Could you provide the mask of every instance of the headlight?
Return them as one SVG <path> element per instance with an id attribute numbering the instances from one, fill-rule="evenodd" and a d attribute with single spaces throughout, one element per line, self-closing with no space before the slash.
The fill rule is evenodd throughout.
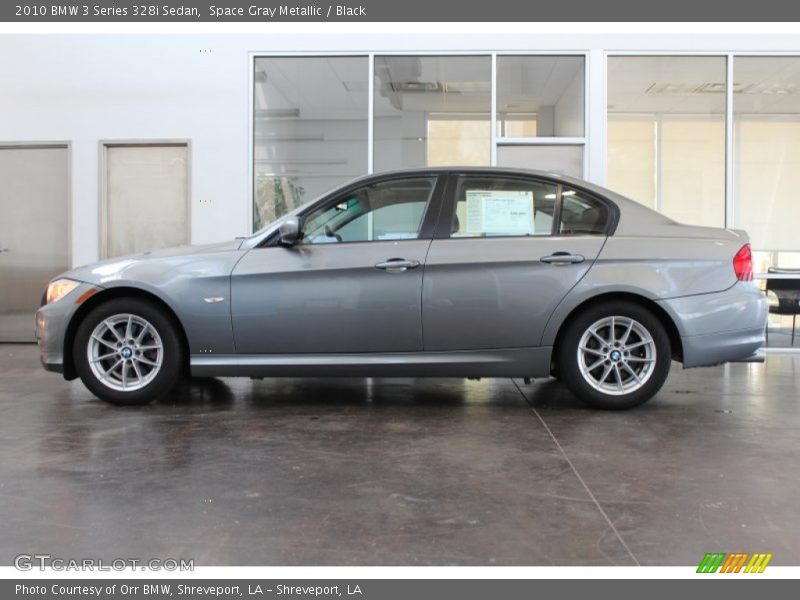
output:
<path id="1" fill-rule="evenodd" d="M 47 305 L 57 301 L 68 294 L 78 286 L 79 282 L 72 280 L 63 278 L 52 281 L 48 286 L 46 294 Z"/>

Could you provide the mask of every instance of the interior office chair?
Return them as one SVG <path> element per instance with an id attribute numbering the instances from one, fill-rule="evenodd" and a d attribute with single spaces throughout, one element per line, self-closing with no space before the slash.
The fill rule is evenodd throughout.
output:
<path id="1" fill-rule="evenodd" d="M 797 315 L 800 314 L 800 269 L 785 269 L 770 267 L 767 272 L 771 274 L 794 275 L 797 277 L 790 279 L 766 279 L 766 293 L 773 292 L 779 301 L 777 305 L 770 305 L 769 310 L 770 313 L 780 315 L 792 315 L 792 323 L 791 346 L 794 346 L 796 321 Z"/>

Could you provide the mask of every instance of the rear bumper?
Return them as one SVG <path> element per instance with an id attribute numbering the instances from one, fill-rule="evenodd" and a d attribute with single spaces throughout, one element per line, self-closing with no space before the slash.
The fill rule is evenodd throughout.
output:
<path id="1" fill-rule="evenodd" d="M 683 347 L 683 364 L 685 368 L 714 365 L 724 362 L 746 360 L 753 356 L 764 343 L 768 304 L 765 296 L 753 283 L 739 282 L 725 291 L 664 300 L 658 303 L 670 314 L 678 329 Z"/>
<path id="2" fill-rule="evenodd" d="M 683 366 L 687 368 L 703 366 L 709 366 L 726 362 L 751 362 L 751 359 L 764 342 L 764 328 L 732 331 L 720 333 L 686 337 L 682 338 L 683 348 Z"/>
<path id="3" fill-rule="evenodd" d="M 766 356 L 763 349 L 757 351 L 753 354 L 749 356 L 738 359 L 733 360 L 728 362 L 747 363 L 762 363 L 766 362 Z"/>

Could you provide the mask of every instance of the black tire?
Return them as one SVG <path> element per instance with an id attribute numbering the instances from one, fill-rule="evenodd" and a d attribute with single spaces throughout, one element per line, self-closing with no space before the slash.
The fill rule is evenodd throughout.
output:
<path id="1" fill-rule="evenodd" d="M 567 325 L 557 349 L 558 376 L 577 397 L 592 407 L 611 410 L 628 409 L 642 404 L 654 396 L 663 386 L 671 366 L 671 348 L 668 334 L 660 320 L 649 310 L 635 303 L 622 301 L 600 303 L 590 307 L 573 317 Z M 636 331 L 649 334 L 652 344 L 645 343 L 634 349 L 626 350 L 627 345 L 620 345 L 621 352 L 614 353 L 614 345 L 604 346 L 587 330 L 603 322 L 609 339 L 624 338 L 623 326 L 631 321 L 635 322 Z M 586 351 L 579 355 L 579 345 L 585 333 L 589 342 L 597 346 L 591 349 L 596 355 Z M 586 365 L 590 358 L 605 361 L 584 375 L 582 366 L 586 369 L 596 363 Z M 611 326 L 607 320 L 614 317 L 616 335 L 610 336 Z M 607 374 L 614 379 L 610 382 L 601 380 L 608 366 L 612 370 Z M 615 386 L 614 391 L 597 388 L 611 385 Z M 641 369 L 648 369 L 635 375 L 627 370 L 635 371 Z M 617 325 L 617 316 L 623 325 Z M 644 361 L 650 361 L 646 368 Z M 623 390 L 630 385 L 630 391 Z"/>
<path id="2" fill-rule="evenodd" d="M 124 297 L 110 300 L 92 309 L 78 326 L 73 345 L 73 354 L 76 370 L 83 383 L 94 395 L 103 400 L 116 405 L 139 405 L 146 404 L 168 393 L 181 379 L 184 372 L 185 354 L 182 341 L 178 331 L 171 318 L 155 303 L 140 298 Z M 98 376 L 91 366 L 89 356 L 92 334 L 101 323 L 118 315 L 133 315 L 145 321 L 157 332 L 162 348 L 161 363 L 155 374 L 143 385 L 137 389 L 122 390 L 111 387 Z M 113 353 L 113 349 L 109 348 L 106 352 Z M 110 361 L 118 360 L 115 355 Z"/>

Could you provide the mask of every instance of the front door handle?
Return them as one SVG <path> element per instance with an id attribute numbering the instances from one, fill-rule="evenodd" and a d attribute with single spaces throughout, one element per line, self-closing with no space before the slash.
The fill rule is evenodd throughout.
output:
<path id="1" fill-rule="evenodd" d="M 556 253 L 540 258 L 540 261 L 555 266 L 563 266 L 571 264 L 581 263 L 585 260 L 584 256 L 577 254 L 573 254 L 566 252 L 556 252 Z"/>
<path id="2" fill-rule="evenodd" d="M 10 250 L 9 248 L 5 247 L 0 247 L 0 253 L 9 252 Z"/>
<path id="3" fill-rule="evenodd" d="M 375 268 L 394 273 L 401 272 L 418 267 L 420 265 L 419 261 L 400 258 L 391 258 L 386 261 L 375 264 Z"/>

